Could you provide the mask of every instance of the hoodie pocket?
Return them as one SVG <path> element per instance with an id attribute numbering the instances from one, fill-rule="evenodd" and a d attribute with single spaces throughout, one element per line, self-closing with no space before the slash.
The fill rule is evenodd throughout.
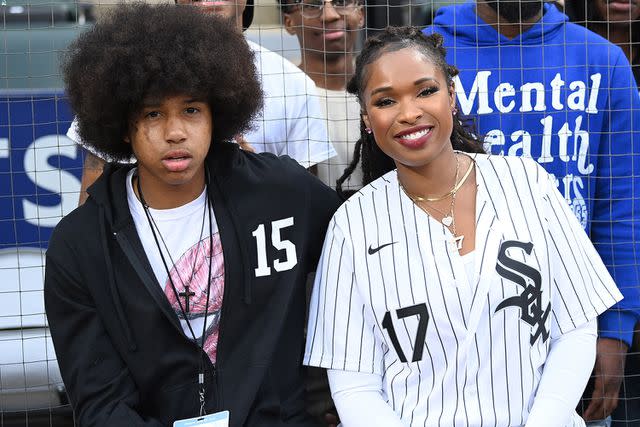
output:
<path id="1" fill-rule="evenodd" d="M 171 425 L 177 419 L 181 419 L 195 417 L 199 415 L 199 400 L 198 385 L 197 381 L 190 381 L 180 384 L 171 384 L 164 387 L 157 393 L 153 404 L 153 408 L 148 408 L 150 413 L 159 414 L 160 421 L 166 425 Z"/>

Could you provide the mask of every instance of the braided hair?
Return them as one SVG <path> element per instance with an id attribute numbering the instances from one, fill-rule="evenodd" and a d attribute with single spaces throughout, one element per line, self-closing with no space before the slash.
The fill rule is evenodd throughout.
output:
<path id="1" fill-rule="evenodd" d="M 453 79 L 458 73 L 458 69 L 454 66 L 447 64 L 445 59 L 446 51 L 443 45 L 443 38 L 440 34 L 424 35 L 417 27 L 387 27 L 384 32 L 367 40 L 360 54 L 356 60 L 355 72 L 347 86 L 347 91 L 357 96 L 361 106 L 364 106 L 363 94 L 368 78 L 367 67 L 385 53 L 410 48 L 418 50 L 443 72 L 449 85 L 453 85 Z M 395 162 L 379 148 L 372 134 L 366 132 L 366 126 L 361 116 L 360 129 L 360 139 L 355 143 L 353 159 L 337 182 L 337 190 L 341 197 L 345 198 L 350 194 L 342 189 L 342 185 L 354 171 L 360 162 L 363 175 L 363 186 L 371 182 L 395 168 Z M 451 138 L 453 148 L 460 151 L 474 153 L 484 153 L 482 144 L 472 132 L 467 119 L 463 119 L 456 110 L 453 117 L 453 128 Z"/>

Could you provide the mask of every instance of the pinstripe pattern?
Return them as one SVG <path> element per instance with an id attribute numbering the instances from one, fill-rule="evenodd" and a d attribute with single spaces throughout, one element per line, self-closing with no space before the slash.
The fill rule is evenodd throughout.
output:
<path id="1" fill-rule="evenodd" d="M 622 298 L 589 240 L 546 172 L 530 159 L 477 155 L 477 176 L 475 264 L 474 277 L 468 279 L 462 259 L 452 243 L 450 231 L 416 207 L 401 190 L 394 170 L 361 190 L 336 212 L 328 231 L 312 297 L 305 363 L 313 366 L 380 374 L 383 379 L 383 394 L 407 426 L 500 426 L 524 425 L 531 407 L 549 347 L 548 336 L 554 338 L 592 319 Z M 539 308 L 551 307 L 547 317 L 532 319 L 533 306 L 504 305 L 505 301 L 519 301 L 524 289 L 535 289 L 541 290 Z M 427 322 L 424 342 L 416 342 L 422 323 Z M 421 359 L 412 362 L 417 346 L 424 346 Z M 524 278 L 519 284 L 513 275 Z"/>

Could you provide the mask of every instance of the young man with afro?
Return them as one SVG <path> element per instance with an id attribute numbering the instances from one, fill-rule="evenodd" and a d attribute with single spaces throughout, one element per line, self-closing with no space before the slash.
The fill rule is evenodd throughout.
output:
<path id="1" fill-rule="evenodd" d="M 329 138 L 320 103 L 315 95 L 315 86 L 313 81 L 294 65 L 278 54 L 265 48 L 247 39 L 250 48 L 254 53 L 254 61 L 263 91 L 263 109 L 254 119 L 250 127 L 234 138 L 242 147 L 261 152 L 268 152 L 279 155 L 288 155 L 313 173 L 317 173 L 317 164 L 335 157 L 336 153 Z M 201 0 L 174 0 L 178 4 L 192 6 L 203 13 L 215 15 L 230 21 L 237 31 L 241 32 L 249 27 L 253 21 L 254 9 L 254 0 L 205 1 Z M 86 199 L 86 190 L 102 172 L 105 161 L 113 160 L 105 153 L 89 148 L 85 152 L 80 198 L 80 204 Z M 67 134 L 69 138 L 84 145 L 73 124 Z"/>
<path id="2" fill-rule="evenodd" d="M 305 281 L 317 264 L 325 228 L 339 201 L 337 195 L 292 159 L 241 150 L 232 138 L 247 130 L 263 99 L 252 53 L 243 36 L 225 21 L 186 6 L 134 4 L 118 6 L 72 45 L 62 67 L 68 96 L 77 118 L 79 134 L 88 146 L 118 160 L 135 156 L 137 164 L 107 164 L 101 176 L 89 190 L 88 201 L 63 219 L 54 230 L 47 253 L 45 277 L 45 306 L 61 372 L 79 426 L 168 426 L 176 421 L 229 410 L 229 426 L 311 426 L 315 424 L 305 410 L 301 362 L 305 308 Z"/>

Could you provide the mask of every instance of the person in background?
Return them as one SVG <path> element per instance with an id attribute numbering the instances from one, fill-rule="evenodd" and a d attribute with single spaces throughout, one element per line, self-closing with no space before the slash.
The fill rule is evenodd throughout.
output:
<path id="1" fill-rule="evenodd" d="M 583 415 L 586 420 L 597 422 L 608 417 L 616 406 L 624 370 L 624 359 L 632 341 L 634 326 L 640 318 L 640 138 L 640 102 L 629 62 L 623 51 L 600 36 L 572 23 L 555 5 L 541 0 L 479 0 L 440 8 L 431 27 L 424 29 L 427 34 L 438 32 L 444 36 L 448 62 L 458 67 L 461 73 L 455 80 L 455 87 L 462 114 L 472 117 L 489 150 L 495 154 L 513 155 L 533 158 L 555 177 L 557 187 L 587 232 L 625 298 L 599 317 L 599 339 L 593 386 L 589 394 L 590 402 Z"/>
<path id="2" fill-rule="evenodd" d="M 331 187 L 335 187 L 337 181 L 343 174 L 346 167 L 351 163 L 354 145 L 360 132 L 359 125 L 360 109 L 356 98 L 344 89 L 354 70 L 354 49 L 364 24 L 363 7 L 359 0 L 278 0 L 286 31 L 297 37 L 301 50 L 301 62 L 298 67 L 315 82 L 321 106 L 325 115 L 331 141 L 337 153 L 337 157 L 318 163 L 318 177 Z M 362 186 L 362 175 L 360 171 L 355 171 L 342 186 L 350 193 Z"/>
<path id="3" fill-rule="evenodd" d="M 566 2 L 565 9 L 572 21 L 584 26 L 600 35 L 620 47 L 631 64 L 636 82 L 640 91 L 640 1 L 636 0 L 613 1 L 601 0 L 570 0 Z"/>
<path id="4" fill-rule="evenodd" d="M 279 55 L 249 40 L 249 45 L 254 53 L 254 61 L 258 71 L 264 95 L 263 111 L 252 123 L 251 127 L 244 134 L 235 136 L 242 147 L 257 151 L 289 156 L 315 174 L 315 164 L 333 158 L 337 154 L 330 143 L 320 104 L 315 94 L 315 86 L 312 80 L 291 63 Z M 177 0 L 177 4 L 192 5 L 204 13 L 210 13 L 231 21 L 239 33 L 249 27 L 253 21 L 254 9 L 253 0 L 238 0 L 223 2 L 217 2 L 193 0 Z M 80 204 L 87 198 L 86 190 L 102 172 L 105 161 L 113 160 L 103 153 L 89 151 L 84 153 L 84 163 L 81 183 Z M 67 134 L 69 138 L 83 145 L 76 130 L 76 126 L 72 124 Z"/>
<path id="5" fill-rule="evenodd" d="M 90 191 L 86 202 L 61 220 L 53 231 L 46 255 L 44 298 L 47 317 L 61 372 L 79 426 L 169 426 L 179 420 L 193 426 L 193 417 L 227 418 L 228 427 L 317 427 L 306 407 L 301 359 L 304 342 L 305 282 L 317 265 L 327 224 L 339 203 L 338 195 L 289 157 L 243 150 L 232 139 L 249 128 L 262 103 L 262 93 L 252 52 L 244 37 L 229 22 L 182 5 L 131 3 L 113 9 L 72 44 L 63 65 L 65 89 L 77 118 L 79 134 L 87 145 L 120 161 L 135 155 L 136 164 L 109 163 Z"/>
<path id="6" fill-rule="evenodd" d="M 586 27 L 620 47 L 631 64 L 638 90 L 640 95 L 640 2 L 636 0 L 627 1 L 585 0 L 570 0 L 566 2 L 565 9 L 572 21 Z M 633 344 L 627 355 L 625 363 L 625 370 L 617 406 L 612 415 L 614 427 L 630 427 L 640 425 L 640 324 L 636 322 Z"/>

